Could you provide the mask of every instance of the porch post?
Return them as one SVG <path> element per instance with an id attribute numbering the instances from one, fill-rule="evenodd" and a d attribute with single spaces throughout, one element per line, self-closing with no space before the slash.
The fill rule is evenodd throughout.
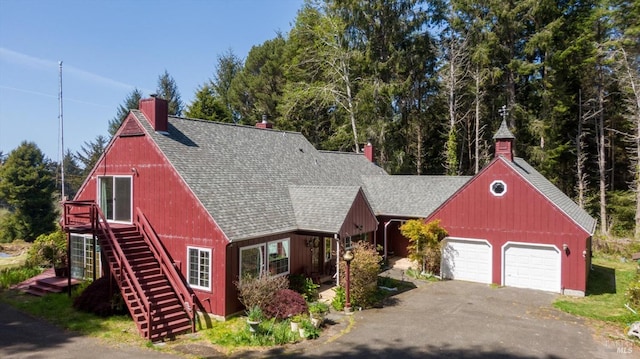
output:
<path id="1" fill-rule="evenodd" d="M 340 255 L 340 244 L 338 234 L 334 234 L 334 238 L 336 241 L 336 285 L 340 287 L 340 264 L 339 266 L 341 256 Z"/>
<path id="2" fill-rule="evenodd" d="M 67 282 L 68 296 L 71 297 L 72 290 L 71 285 L 71 251 L 70 242 L 71 234 L 70 232 L 66 232 L 67 238 Z"/>

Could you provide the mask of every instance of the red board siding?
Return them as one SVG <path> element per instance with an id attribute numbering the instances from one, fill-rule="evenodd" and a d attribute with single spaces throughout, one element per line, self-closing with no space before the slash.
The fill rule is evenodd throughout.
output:
<path id="1" fill-rule="evenodd" d="M 339 232 L 340 239 L 352 236 L 355 236 L 366 233 L 373 232 L 377 229 L 378 222 L 361 189 L 357 195 L 350 210 L 349 211 Z"/>
<path id="2" fill-rule="evenodd" d="M 587 260 L 583 256 L 583 251 L 588 251 L 588 234 L 511 168 L 501 160 L 494 161 L 430 216 L 427 220 L 439 219 L 452 237 L 487 239 L 493 246 L 493 283 L 502 284 L 502 254 L 503 246 L 507 241 L 546 244 L 554 244 L 562 253 L 562 268 L 561 285 L 563 289 L 570 289 L 584 292 L 586 288 L 586 272 Z M 507 185 L 507 192 L 501 197 L 494 196 L 488 189 L 494 180 L 503 180 Z M 570 250 L 566 255 L 563 250 L 563 244 L 567 244 Z"/>
<path id="3" fill-rule="evenodd" d="M 376 233 L 376 244 L 384 246 L 385 232 L 386 230 L 387 244 L 387 254 L 390 255 L 404 257 L 408 256 L 407 246 L 409 245 L 409 240 L 401 234 L 400 229 L 399 229 L 403 221 L 417 218 L 379 217 L 380 224 Z M 385 223 L 389 222 L 387 226 L 385 231 Z"/>
<path id="4" fill-rule="evenodd" d="M 187 275 L 187 258 L 186 247 L 191 246 L 212 249 L 212 270 L 211 291 L 194 290 L 207 310 L 214 314 L 222 316 L 226 314 L 225 291 L 216 288 L 224 288 L 231 284 L 226 282 L 226 238 L 210 216 L 151 140 L 146 136 L 120 137 L 116 136 L 75 198 L 81 200 L 97 200 L 97 177 L 107 175 L 123 175 L 132 176 L 133 208 L 139 207 L 146 216 L 174 261 L 180 262 L 182 274 Z M 126 123 L 121 128 L 129 129 L 135 126 Z M 125 121 L 136 121 L 132 116 Z"/>

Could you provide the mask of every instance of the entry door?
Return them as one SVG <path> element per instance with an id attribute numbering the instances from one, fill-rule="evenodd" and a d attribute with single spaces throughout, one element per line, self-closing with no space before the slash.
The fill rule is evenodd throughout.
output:
<path id="1" fill-rule="evenodd" d="M 131 182 L 131 177 L 104 176 L 99 178 L 99 200 L 100 206 L 107 220 L 125 222 L 131 222 L 132 209 Z"/>

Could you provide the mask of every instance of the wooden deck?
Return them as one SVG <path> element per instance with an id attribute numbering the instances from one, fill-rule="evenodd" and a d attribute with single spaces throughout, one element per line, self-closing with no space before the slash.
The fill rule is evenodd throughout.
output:
<path id="1" fill-rule="evenodd" d="M 72 225 L 66 228 L 66 231 L 76 234 L 91 234 L 93 230 L 91 224 L 80 224 L 76 225 Z M 109 226 L 114 230 L 131 228 L 136 226 L 134 224 L 118 223 L 109 223 Z"/>
<path id="2" fill-rule="evenodd" d="M 38 296 L 42 296 L 51 293 L 60 293 L 65 291 L 68 287 L 68 277 L 56 277 L 53 268 L 49 268 L 38 275 L 11 287 L 11 289 L 15 289 L 20 291 L 26 293 Z M 79 280 L 72 278 L 71 283 L 72 287 L 80 283 Z"/>

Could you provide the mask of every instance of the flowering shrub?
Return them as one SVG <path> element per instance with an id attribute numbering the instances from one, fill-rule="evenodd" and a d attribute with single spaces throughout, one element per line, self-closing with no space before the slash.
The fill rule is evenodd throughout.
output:
<path id="1" fill-rule="evenodd" d="M 302 295 L 295 291 L 290 289 L 281 289 L 273 296 L 269 302 L 265 303 L 263 311 L 268 318 L 285 318 L 308 312 L 308 307 L 306 302 Z"/>
<path id="2" fill-rule="evenodd" d="M 409 260 L 419 263 L 421 272 L 432 273 L 440 273 L 441 251 L 440 243 L 449 233 L 440 225 L 440 221 L 436 220 L 426 223 L 420 219 L 406 221 L 400 228 L 402 235 L 409 239 L 410 244 L 407 246 Z"/>

